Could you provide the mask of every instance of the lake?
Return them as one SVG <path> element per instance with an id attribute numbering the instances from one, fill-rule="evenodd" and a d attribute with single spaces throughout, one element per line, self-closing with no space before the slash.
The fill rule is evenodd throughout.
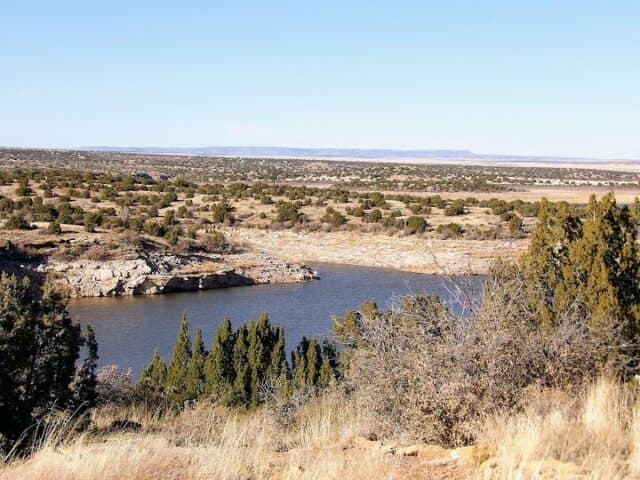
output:
<path id="1" fill-rule="evenodd" d="M 368 299 L 375 298 L 381 308 L 389 306 L 401 296 L 411 293 L 424 292 L 439 294 L 444 299 L 451 300 L 450 287 L 460 279 L 404 272 L 388 269 L 328 264 L 313 264 L 313 268 L 319 272 L 321 279 L 306 283 L 255 286 L 182 293 L 126 297 L 73 299 L 69 306 L 72 316 L 83 322 L 90 322 L 94 326 L 99 344 L 100 365 L 116 364 L 124 368 L 132 367 L 136 374 L 149 360 L 155 348 L 167 360 L 170 356 L 182 312 L 188 315 L 192 336 L 196 328 L 202 329 L 207 349 L 215 330 L 226 314 L 235 327 L 249 319 L 255 318 L 262 312 L 267 312 L 274 324 L 284 326 L 289 350 L 304 336 L 322 336 L 330 333 L 333 316 L 355 308 Z M 465 280 L 465 290 L 478 294 L 484 277 L 478 276 Z"/>

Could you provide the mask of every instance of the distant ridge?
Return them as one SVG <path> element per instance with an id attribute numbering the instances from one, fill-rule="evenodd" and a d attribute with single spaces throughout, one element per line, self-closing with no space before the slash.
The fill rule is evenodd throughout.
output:
<path id="1" fill-rule="evenodd" d="M 124 147 L 102 146 L 83 146 L 80 150 L 143 153 L 174 153 L 200 155 L 212 155 L 263 156 L 284 156 L 291 157 L 296 156 L 309 157 L 313 156 L 324 157 L 387 158 L 478 158 L 478 155 L 468 150 L 406 150 L 384 149 L 334 148 L 307 148 L 264 146 L 220 146 L 198 147 Z"/>
<path id="2" fill-rule="evenodd" d="M 534 162 L 565 162 L 578 161 L 586 163 L 597 162 L 639 162 L 632 159 L 614 159 L 604 160 L 595 158 L 531 155 L 487 154 L 479 154 L 469 150 L 443 149 L 373 149 L 351 148 L 311 148 L 264 146 L 215 146 L 193 147 L 132 147 L 110 146 L 81 146 L 78 150 L 105 152 L 173 154 L 251 157 L 325 158 L 378 159 L 447 159 L 501 161 Z"/>

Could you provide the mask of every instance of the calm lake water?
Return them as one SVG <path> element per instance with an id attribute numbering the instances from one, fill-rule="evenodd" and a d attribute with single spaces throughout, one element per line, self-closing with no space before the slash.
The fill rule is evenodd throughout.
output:
<path id="1" fill-rule="evenodd" d="M 180 316 L 184 312 L 188 315 L 192 335 L 196 328 L 201 328 L 207 348 L 216 328 L 226 314 L 235 327 L 249 319 L 255 318 L 262 312 L 267 312 L 273 324 L 284 325 L 289 350 L 304 336 L 322 336 L 330 333 L 333 316 L 342 314 L 345 310 L 355 308 L 368 299 L 375 298 L 381 308 L 389 306 L 403 295 L 420 292 L 436 293 L 450 300 L 449 290 L 453 280 L 433 275 L 414 274 L 387 269 L 327 264 L 316 264 L 312 267 L 319 272 L 321 279 L 306 283 L 278 285 L 266 285 L 160 295 L 108 298 L 89 298 L 73 300 L 70 305 L 72 316 L 83 322 L 90 322 L 94 326 L 99 343 L 100 365 L 116 364 L 124 368 L 131 366 L 136 374 L 142 366 L 147 363 L 156 347 L 165 359 L 169 358 L 178 328 Z M 479 290 L 484 277 L 473 277 L 464 283 L 466 289 Z"/>

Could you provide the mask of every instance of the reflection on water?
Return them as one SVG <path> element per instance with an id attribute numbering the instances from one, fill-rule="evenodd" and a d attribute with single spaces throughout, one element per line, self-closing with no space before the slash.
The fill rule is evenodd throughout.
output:
<path id="1" fill-rule="evenodd" d="M 156 348 L 167 359 L 171 352 L 181 314 L 185 312 L 189 317 L 192 333 L 197 327 L 202 329 L 207 347 L 218 323 L 227 315 L 235 326 L 266 311 L 274 324 L 284 325 L 290 349 L 303 335 L 329 335 L 332 316 L 356 307 L 370 298 L 375 298 L 380 306 L 388 306 L 400 296 L 410 293 L 421 292 L 435 293 L 450 299 L 451 280 L 432 275 L 415 274 L 386 269 L 328 264 L 317 264 L 312 266 L 319 271 L 322 280 L 306 283 L 256 286 L 162 295 L 110 298 L 93 298 L 73 300 L 70 307 L 73 316 L 83 322 L 91 322 L 95 328 L 100 348 L 100 365 L 117 364 L 125 368 L 131 365 L 136 373 L 149 359 Z M 465 280 L 465 290 L 479 290 L 484 277 L 473 277 Z"/>

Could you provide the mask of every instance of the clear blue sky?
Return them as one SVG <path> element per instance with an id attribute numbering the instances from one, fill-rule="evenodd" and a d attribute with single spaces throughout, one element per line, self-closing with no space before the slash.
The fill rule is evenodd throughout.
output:
<path id="1" fill-rule="evenodd" d="M 479 152 L 640 158 L 640 1 L 366 1 L 170 1 L 0 1 L 0 145 L 28 146 L 126 145 L 139 146 L 270 145 L 307 147 L 466 148 Z"/>

